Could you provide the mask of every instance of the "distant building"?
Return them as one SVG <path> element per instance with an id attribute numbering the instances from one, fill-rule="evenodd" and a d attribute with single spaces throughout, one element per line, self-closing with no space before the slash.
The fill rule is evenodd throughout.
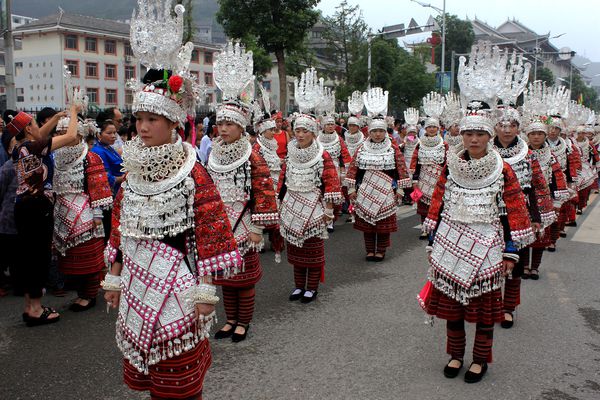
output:
<path id="1" fill-rule="evenodd" d="M 538 34 L 515 19 L 509 19 L 496 28 L 491 27 L 484 22 L 475 18 L 471 22 L 475 35 L 475 41 L 484 40 L 489 41 L 502 48 L 514 49 L 522 53 L 531 53 L 525 57 L 534 65 L 537 58 L 537 69 L 545 67 L 549 69 L 556 78 L 562 78 L 568 80 L 571 72 L 571 60 L 562 60 L 559 56 L 559 49 L 550 43 L 550 34 L 539 35 Z M 534 68 L 531 69 L 533 74 Z"/>
<path id="2" fill-rule="evenodd" d="M 5 74 L 5 47 L 4 40 L 3 36 L 0 36 L 0 96 L 4 95 L 6 91 Z M 36 20 L 35 18 L 12 14 L 11 17 L 12 28 L 15 29 L 15 28 L 26 24 L 32 22 Z M 3 103 L 2 109 L 5 105 Z M 4 99 L 2 102 L 4 103 Z"/>
<path id="3" fill-rule="evenodd" d="M 115 21 L 61 12 L 23 25 L 13 30 L 16 45 L 14 53 L 15 69 L 15 83 L 18 109 L 35 110 L 48 106 L 58 108 L 65 107 L 66 100 L 64 87 L 63 66 L 66 65 L 71 72 L 75 84 L 85 89 L 92 105 L 99 108 L 114 106 L 127 110 L 131 107 L 133 93 L 126 89 L 126 81 L 131 78 L 140 79 L 146 71 L 134 56 L 129 44 L 130 24 Z M 196 46 L 192 55 L 191 72 L 208 87 L 207 102 L 212 103 L 215 97 L 215 87 L 213 77 L 213 55 L 221 47 L 194 40 Z"/>

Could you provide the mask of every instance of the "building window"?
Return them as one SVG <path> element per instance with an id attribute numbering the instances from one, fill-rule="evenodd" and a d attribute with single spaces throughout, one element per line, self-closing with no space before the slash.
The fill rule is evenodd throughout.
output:
<path id="1" fill-rule="evenodd" d="M 134 55 L 134 54 L 131 47 L 129 43 L 126 43 L 124 46 L 124 51 L 126 56 L 130 56 L 133 57 Z"/>
<path id="2" fill-rule="evenodd" d="M 98 78 L 98 63 L 90 62 L 86 62 L 86 78 Z"/>
<path id="3" fill-rule="evenodd" d="M 134 79 L 136 78 L 135 67 L 136 66 L 131 66 L 125 65 L 125 79 L 127 80 Z"/>
<path id="4" fill-rule="evenodd" d="M 96 38 L 86 37 L 85 40 L 85 51 L 88 52 L 93 52 L 97 53 L 97 40 Z"/>
<path id="5" fill-rule="evenodd" d="M 65 60 L 65 64 L 70 72 L 71 72 L 72 77 L 79 77 L 79 60 Z"/>
<path id="6" fill-rule="evenodd" d="M 262 84 L 263 88 L 268 91 L 271 91 L 271 81 L 267 80 L 268 81 L 263 81 Z"/>
<path id="7" fill-rule="evenodd" d="M 69 34 L 70 35 L 65 35 L 65 50 L 73 50 L 78 51 L 78 36 Z"/>
<path id="8" fill-rule="evenodd" d="M 213 75 L 214 74 L 205 72 L 204 75 L 204 81 L 207 86 L 212 86 L 213 84 Z"/>
<path id="9" fill-rule="evenodd" d="M 117 78 L 117 65 L 115 64 L 105 64 L 105 78 L 111 80 L 116 80 Z"/>
<path id="10" fill-rule="evenodd" d="M 190 74 L 194 77 L 195 77 L 196 82 L 199 83 L 200 83 L 200 72 L 198 71 L 190 71 Z"/>
<path id="11" fill-rule="evenodd" d="M 105 103 L 108 105 L 112 105 L 117 104 L 117 89 L 106 89 L 105 94 Z"/>
<path id="12" fill-rule="evenodd" d="M 17 98 L 16 101 L 19 102 L 24 102 L 24 89 L 22 88 L 16 88 L 16 94 Z"/>
<path id="13" fill-rule="evenodd" d="M 199 61 L 199 51 L 196 49 L 195 48 L 192 52 L 191 57 L 191 61 L 194 62 L 198 63 Z"/>
<path id="14" fill-rule="evenodd" d="M 13 40 L 14 46 L 14 50 L 22 50 L 23 46 L 22 45 L 22 39 L 20 38 L 14 38 Z"/>
<path id="15" fill-rule="evenodd" d="M 105 54 L 109 54 L 116 55 L 116 41 L 114 40 L 110 40 L 106 39 L 104 42 L 104 50 Z"/>
<path id="16" fill-rule="evenodd" d="M 17 77 L 22 73 L 23 69 L 23 62 L 16 62 L 15 65 L 15 77 Z"/>
<path id="17" fill-rule="evenodd" d="M 213 61 L 213 53 L 208 51 L 204 53 L 204 64 L 211 65 L 212 65 Z"/>
<path id="18" fill-rule="evenodd" d="M 207 105 L 211 105 L 213 102 L 213 93 L 209 93 L 207 94 L 206 95 L 206 103 Z"/>
<path id="19" fill-rule="evenodd" d="M 133 91 L 129 90 L 126 90 L 125 93 L 125 104 L 129 106 L 131 106 L 133 102 Z"/>
<path id="20" fill-rule="evenodd" d="M 87 91 L 87 95 L 89 99 L 89 103 L 98 104 L 98 88 L 87 88 L 86 91 Z"/>

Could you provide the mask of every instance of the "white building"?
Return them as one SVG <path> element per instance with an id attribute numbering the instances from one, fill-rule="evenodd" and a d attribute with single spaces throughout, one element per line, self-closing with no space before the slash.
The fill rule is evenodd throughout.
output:
<path id="1" fill-rule="evenodd" d="M 75 84 L 85 89 L 92 105 L 101 108 L 115 106 L 125 110 L 131 107 L 132 100 L 132 92 L 126 89 L 126 81 L 131 78 L 140 79 L 146 71 L 134 57 L 129 42 L 130 25 L 125 23 L 62 12 L 29 23 L 12 30 L 16 44 L 14 53 L 15 69 L 15 84 L 17 96 L 17 108 L 28 110 L 36 110 L 46 107 L 63 108 L 66 104 L 63 73 L 63 65 L 67 66 L 71 72 Z M 215 88 L 212 70 L 213 54 L 219 50 L 219 46 L 195 41 L 196 46 L 192 56 L 191 71 L 208 86 L 207 100 L 209 104 L 213 101 Z"/>

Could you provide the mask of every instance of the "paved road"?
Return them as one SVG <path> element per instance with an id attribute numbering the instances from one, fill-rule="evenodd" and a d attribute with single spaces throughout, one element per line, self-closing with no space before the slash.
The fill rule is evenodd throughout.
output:
<path id="1" fill-rule="evenodd" d="M 417 219 L 409 209 L 403 210 L 397 234 L 393 235 L 393 247 L 382 264 L 365 264 L 361 235 L 348 224 L 341 224 L 326 245 L 328 260 L 326 281 L 316 302 L 306 305 L 286 301 L 292 286 L 292 269 L 285 263 L 274 265 L 272 253 L 262 255 L 265 275 L 258 287 L 257 309 L 248 340 L 239 344 L 212 341 L 214 361 L 205 381 L 205 399 L 247 399 L 251 400 L 316 399 L 504 399 L 575 400 L 600 399 L 600 274 L 598 270 L 600 248 L 599 201 L 595 202 L 579 220 L 579 227 L 561 241 L 557 253 L 545 254 L 540 281 L 524 281 L 523 300 L 513 330 L 496 329 L 493 363 L 484 381 L 476 385 L 467 385 L 461 379 L 451 380 L 443 378 L 442 369 L 448 358 L 444 351 L 445 324 L 439 320 L 431 327 L 424 324 L 424 315 L 414 299 L 425 280 L 426 266 L 423 243 L 417 240 Z M 146 397 L 128 390 L 121 382 L 120 359 L 114 343 L 114 314 L 107 315 L 101 306 L 83 315 L 65 311 L 59 324 L 28 329 L 20 321 L 20 298 L 8 297 L 0 300 L 0 399 L 141 399 Z M 48 297 L 46 303 L 64 310 L 68 300 Z M 472 339 L 474 327 L 469 326 L 468 338 Z"/>

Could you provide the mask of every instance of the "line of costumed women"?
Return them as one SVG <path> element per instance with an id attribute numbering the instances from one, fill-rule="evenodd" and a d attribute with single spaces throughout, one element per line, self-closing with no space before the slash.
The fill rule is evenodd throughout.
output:
<path id="1" fill-rule="evenodd" d="M 346 175 L 346 179 L 349 195 L 353 202 L 356 216 L 354 228 L 363 232 L 368 261 L 383 261 L 387 248 L 391 246 L 390 233 L 397 231 L 397 206 L 403 195 L 402 189 L 406 188 L 411 186 L 411 180 L 407 174 L 405 160 L 397 145 L 392 141 L 387 133 L 387 123 L 382 114 L 387 108 L 387 99 L 388 93 L 383 94 L 381 89 L 376 88 L 370 89 L 365 98 L 365 104 L 370 114 L 375 115 L 368 124 L 369 136 L 358 149 Z M 385 97 L 384 101 L 370 101 L 375 97 Z M 377 108 L 380 103 L 386 109 Z"/>
<path id="2" fill-rule="evenodd" d="M 444 100 L 439 93 L 432 92 L 423 98 L 423 107 L 428 117 L 424 123 L 425 134 L 419 141 L 415 148 L 411 161 L 410 170 L 414 171 L 412 176 L 413 182 L 413 192 L 411 196 L 417 205 L 417 212 L 421 218 L 422 223 L 428 214 L 428 210 L 430 205 L 433 192 L 442 170 L 446 162 L 446 155 L 448 147 L 439 132 L 440 128 L 439 121 L 439 117 L 442 113 L 445 106 Z M 424 230 L 420 237 L 423 240 L 427 239 L 427 235 Z"/>
<path id="3" fill-rule="evenodd" d="M 210 176 L 196 160 L 196 154 L 192 146 L 182 141 L 180 134 L 189 114 L 193 115 L 201 90 L 188 70 L 194 45 L 190 42 L 182 46 L 184 8 L 178 4 L 173 11 L 159 0 L 138 0 L 139 12 L 131 18 L 131 46 L 135 56 L 149 69 L 142 83 L 129 82 L 134 94 L 133 111 L 139 136 L 126 143 L 123 149 L 123 165 L 127 175 L 114 202 L 111 237 L 104 252 L 109 270 L 102 284 L 108 305 L 118 309 L 116 328 L 117 345 L 124 357 L 124 381 L 132 390 L 149 391 L 153 399 L 201 399 L 204 375 L 212 362 L 208 339 L 217 297 L 216 288 L 211 282 L 212 276 L 229 276 L 241 270 L 242 259 L 236 245 L 224 205 Z"/>
<path id="4" fill-rule="evenodd" d="M 295 80 L 295 99 L 299 106 L 300 112 L 293 122 L 295 139 L 288 144 L 288 153 L 280 175 L 278 191 L 281 202 L 280 213 L 280 231 L 286 242 L 288 262 L 294 267 L 294 281 L 295 287 L 289 297 L 290 301 L 300 300 L 304 303 L 311 303 L 317 296 L 320 281 L 324 281 L 325 265 L 324 239 L 328 238 L 327 227 L 334 219 L 334 206 L 343 203 L 343 197 L 338 172 L 332 159 L 315 137 L 319 133 L 317 118 L 307 113 L 322 101 L 322 79 L 318 81 L 316 71 L 312 68 L 302 73 L 300 80 Z"/>
<path id="5" fill-rule="evenodd" d="M 251 122 L 251 98 L 247 97 L 244 90 L 248 84 L 254 85 L 252 53 L 244 50 L 239 43 L 234 44 L 230 42 L 216 57 L 214 68 L 215 82 L 223 93 L 223 102 L 217 107 L 216 120 L 219 131 L 219 139 L 215 140 L 207 165 L 207 169 L 214 182 L 225 204 L 226 211 L 240 252 L 244 258 L 242 271 L 234 276 L 214 279 L 216 283 L 222 286 L 227 323 L 215 336 L 216 339 L 231 337 L 234 342 L 245 340 L 254 311 L 255 287 L 262 275 L 259 253 L 264 244 L 263 231 L 267 226 L 277 225 L 279 218 L 274 188 L 269 168 L 264 159 L 259 153 L 253 150 L 245 129 Z"/>
<path id="6" fill-rule="evenodd" d="M 94 306 L 100 286 L 101 272 L 105 265 L 103 255 L 104 244 L 103 210 L 111 210 L 113 199 L 111 189 L 102 159 L 96 154 L 88 150 L 88 146 L 84 138 L 89 135 L 95 135 L 97 128 L 94 121 L 78 121 L 79 135 L 83 138 L 75 144 L 54 151 L 54 163 L 53 190 L 56 196 L 54 207 L 54 226 L 53 243 L 58 255 L 59 270 L 73 280 L 76 285 L 78 297 L 69 308 L 74 311 L 84 311 Z M 56 130 L 58 136 L 66 134 L 70 119 L 64 118 L 58 122 Z"/>
<path id="7" fill-rule="evenodd" d="M 463 138 L 464 150 L 458 153 L 448 152 L 448 164 L 443 170 L 434 190 L 428 216 L 423 226 L 430 235 L 428 281 L 417 298 L 428 314 L 447 320 L 447 353 L 452 357 L 444 369 L 445 377 L 455 378 L 463 367 L 466 342 L 464 322 L 476 323 L 472 363 L 464 377 L 467 383 L 478 382 L 485 375 L 488 363 L 492 361 L 493 330 L 494 324 L 503 320 L 502 305 L 502 289 L 504 278 L 512 269 L 518 259 L 517 250 L 532 242 L 534 237 L 528 216 L 521 211 L 525 208 L 525 200 L 517 178 L 511 168 L 488 143 L 494 132 L 495 122 L 487 105 L 496 103 L 494 88 L 494 75 L 497 68 L 489 68 L 496 63 L 502 66 L 502 59 L 496 60 L 499 50 L 485 44 L 473 46 L 469 64 L 465 66 L 465 58 L 461 57 L 459 67 L 459 82 L 462 94 L 469 103 L 467 113 L 460 123 L 460 131 Z M 490 91 L 494 96 L 479 99 L 473 96 L 490 95 Z M 483 92 L 478 85 L 486 85 L 490 90 Z M 497 81 L 496 89 L 503 83 Z"/>
<path id="8" fill-rule="evenodd" d="M 261 108 L 258 102 L 255 102 L 253 122 L 255 131 L 258 135 L 257 140 L 252 149 L 262 156 L 267 164 L 274 187 L 274 191 L 276 191 L 282 167 L 283 161 L 279 156 L 277 152 L 279 144 L 274 135 L 278 132 L 276 122 L 274 118 L 270 113 L 270 100 L 269 95 L 262 85 L 259 86 L 263 103 Z M 281 234 L 278 226 L 271 226 L 265 229 L 268 235 L 271 248 L 275 253 L 275 259 L 276 263 L 281 263 L 281 254 L 285 247 L 285 242 Z"/>

